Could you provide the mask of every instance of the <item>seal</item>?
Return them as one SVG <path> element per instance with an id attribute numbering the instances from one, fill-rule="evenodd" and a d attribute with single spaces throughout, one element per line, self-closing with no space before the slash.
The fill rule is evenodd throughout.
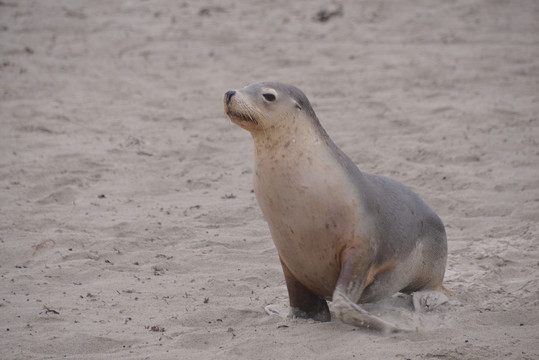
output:
<path id="1" fill-rule="evenodd" d="M 309 101 L 302 91 L 291 85 L 272 82 L 262 82 L 226 92 L 224 99 L 224 111 L 231 121 L 250 132 L 254 142 L 255 171 L 254 176 L 254 191 L 278 252 L 288 290 L 291 316 L 327 321 L 332 319 L 326 300 L 332 300 L 332 309 L 338 318 L 347 324 L 387 332 L 406 330 L 366 311 L 359 304 L 374 302 L 401 292 L 411 294 L 416 311 L 430 310 L 447 301 L 442 291 L 442 285 L 447 259 L 447 243 L 444 225 L 438 216 L 409 188 L 388 177 L 364 173 L 335 145 L 321 125 Z"/>

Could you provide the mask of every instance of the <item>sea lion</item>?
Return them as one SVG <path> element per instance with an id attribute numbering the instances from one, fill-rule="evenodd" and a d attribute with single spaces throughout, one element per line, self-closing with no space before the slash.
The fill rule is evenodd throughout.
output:
<path id="1" fill-rule="evenodd" d="M 267 222 L 281 262 L 289 295 L 291 316 L 329 321 L 331 317 L 326 300 L 332 300 L 332 308 L 338 318 L 347 324 L 390 332 L 404 330 L 362 309 L 359 304 L 376 301 L 399 292 L 412 294 L 415 310 L 429 310 L 448 300 L 441 292 L 447 257 L 447 243 L 444 225 L 438 216 L 411 190 L 402 184 L 388 177 L 364 173 L 335 145 L 321 125 L 309 101 L 302 91 L 291 85 L 272 82 L 262 82 L 226 92 L 224 99 L 224 111 L 232 122 L 249 131 L 253 137 L 255 159 L 254 188 L 257 200 Z"/>

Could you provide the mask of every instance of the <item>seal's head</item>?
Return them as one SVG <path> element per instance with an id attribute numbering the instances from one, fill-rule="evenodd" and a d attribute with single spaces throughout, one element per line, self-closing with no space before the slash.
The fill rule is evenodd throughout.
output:
<path id="1" fill-rule="evenodd" d="M 224 108 L 225 112 L 232 122 L 251 132 L 264 131 L 274 128 L 278 128 L 283 126 L 287 127 L 299 119 L 310 119 L 317 123 L 316 116 L 307 98 L 302 91 L 291 85 L 274 82 L 262 82 L 249 85 L 240 90 L 231 90 L 227 92 L 224 97 Z"/>

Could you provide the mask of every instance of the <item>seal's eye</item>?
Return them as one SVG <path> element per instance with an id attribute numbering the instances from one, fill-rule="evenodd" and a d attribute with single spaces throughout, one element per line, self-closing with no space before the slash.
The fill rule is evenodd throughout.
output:
<path id="1" fill-rule="evenodd" d="M 274 94 L 270 93 L 264 93 L 263 95 L 264 99 L 270 102 L 272 102 L 276 100 L 276 96 Z"/>

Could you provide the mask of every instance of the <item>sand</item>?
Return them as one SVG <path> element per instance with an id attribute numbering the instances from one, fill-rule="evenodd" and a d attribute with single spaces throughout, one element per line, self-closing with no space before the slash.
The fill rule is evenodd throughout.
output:
<path id="1" fill-rule="evenodd" d="M 342 13 L 322 22 L 315 20 L 319 9 L 337 9 L 332 1 L 68 1 L 0 1 L 0 359 L 538 359 L 539 352 L 539 4 L 532 0 L 342 1 Z M 415 317 L 417 332 L 383 336 L 334 321 L 323 323 L 266 315 L 264 305 L 287 303 L 288 297 L 277 254 L 252 190 L 253 155 L 251 135 L 225 119 L 221 104 L 224 91 L 262 80 L 290 82 L 305 91 L 327 132 L 364 172 L 388 175 L 410 186 L 437 212 L 446 224 L 450 252 L 444 286 L 451 291 L 449 303 L 431 314 Z"/>

